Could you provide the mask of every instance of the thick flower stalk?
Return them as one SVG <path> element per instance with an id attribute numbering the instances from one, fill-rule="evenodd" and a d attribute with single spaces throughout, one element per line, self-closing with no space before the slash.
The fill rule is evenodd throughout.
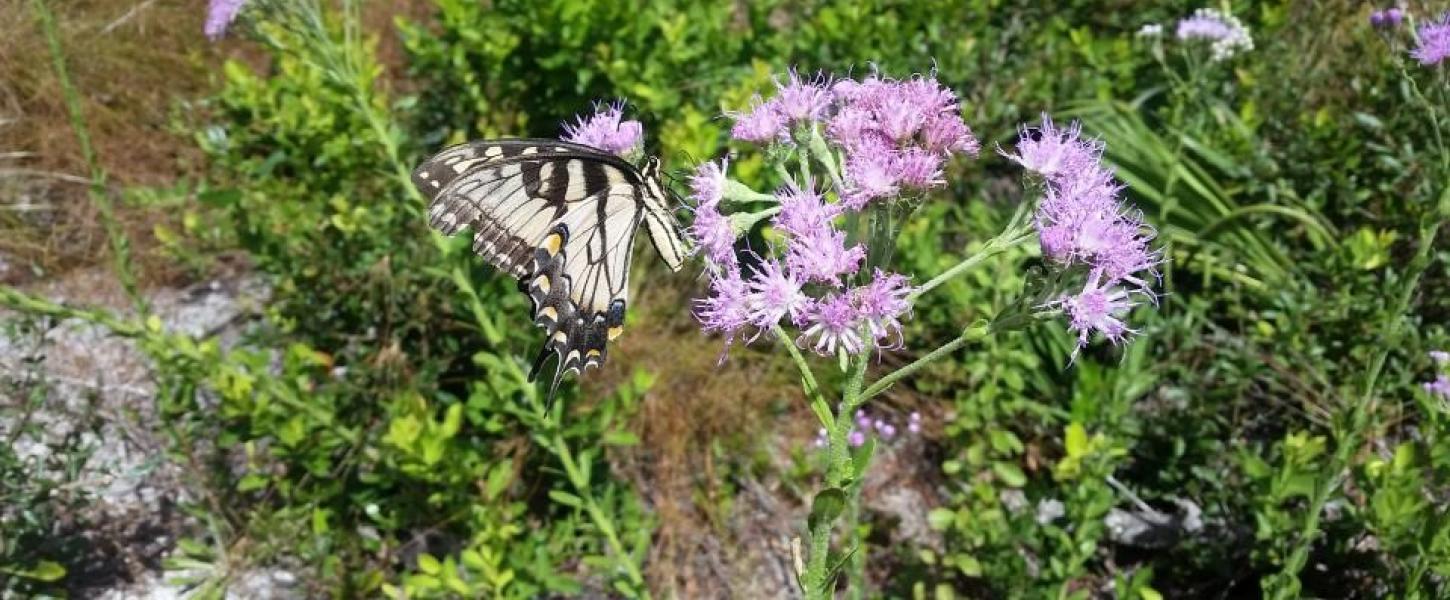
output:
<path id="1" fill-rule="evenodd" d="M 894 271 L 889 261 L 900 225 L 932 190 L 945 186 L 953 159 L 978 156 L 980 144 L 962 118 L 957 96 L 930 75 L 897 80 L 876 73 L 860 79 L 809 77 L 793 72 L 778 80 L 774 95 L 754 98 L 746 110 L 732 114 L 734 139 L 762 146 L 770 168 L 783 182 L 772 194 L 757 192 L 730 178 L 728 161 L 699 164 L 690 182 L 694 223 L 688 230 L 705 263 L 709 290 L 693 307 L 703 331 L 724 337 L 727 352 L 733 343 L 778 342 L 791 354 L 821 427 L 816 443 L 825 456 L 824 488 L 812 501 L 808 546 L 797 555 L 798 577 L 808 598 L 831 597 L 842 555 L 830 552 L 835 522 L 859 496 L 859 485 L 876 445 L 896 438 L 902 430 L 887 419 L 872 416 L 864 403 L 900 380 L 996 331 L 1019 326 L 1035 317 L 1065 316 L 1082 347 L 1098 336 L 1120 343 L 1136 331 L 1127 324 L 1130 309 L 1152 301 L 1159 254 L 1149 247 L 1153 234 L 1119 198 L 1119 186 L 1101 162 L 1102 145 L 1082 138 L 1076 126 L 1059 131 L 1048 119 L 1030 136 L 1026 131 L 1010 158 L 1038 176 L 1043 196 L 1038 204 L 1021 206 L 1004 231 L 953 267 L 925 279 Z M 910 351 L 903 329 L 915 302 L 930 291 L 982 264 L 986 259 L 1035 239 L 1055 269 L 1048 296 L 1021 297 L 1012 310 L 964 328 L 959 336 L 867 384 L 868 368 L 881 353 Z M 813 354 L 846 373 L 837 404 L 828 402 L 807 356 Z M 914 434 L 922 430 L 921 416 L 913 414 L 903 429 Z"/>

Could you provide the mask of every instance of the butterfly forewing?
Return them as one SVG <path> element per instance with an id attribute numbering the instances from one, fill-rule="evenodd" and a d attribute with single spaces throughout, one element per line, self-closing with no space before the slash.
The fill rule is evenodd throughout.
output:
<path id="1" fill-rule="evenodd" d="M 660 229 L 673 218 L 664 213 L 661 186 L 621 159 L 584 146 L 550 140 L 499 140 L 471 142 L 445 149 L 419 166 L 412 175 L 416 186 L 429 198 L 429 224 L 449 236 L 469 228 L 474 236 L 473 250 L 488 262 L 519 279 L 519 288 L 532 299 L 535 323 L 546 331 L 545 343 L 531 378 L 551 353 L 559 357 L 553 386 L 555 390 L 565 373 L 603 364 L 607 343 L 622 332 L 633 238 L 640 224 L 649 218 L 651 240 L 673 269 L 678 269 L 684 246 L 675 228 Z"/>

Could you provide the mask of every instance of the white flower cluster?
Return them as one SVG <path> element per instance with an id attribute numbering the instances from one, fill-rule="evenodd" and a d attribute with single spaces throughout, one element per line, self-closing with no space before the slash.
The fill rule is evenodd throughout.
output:
<path id="1" fill-rule="evenodd" d="M 1215 9 L 1204 8 L 1196 11 L 1189 17 L 1179 21 L 1176 33 L 1178 39 L 1184 41 L 1198 39 L 1210 41 L 1211 59 L 1216 62 L 1225 60 L 1243 52 L 1251 51 L 1254 47 L 1254 43 L 1247 27 L 1238 19 L 1232 15 Z"/>

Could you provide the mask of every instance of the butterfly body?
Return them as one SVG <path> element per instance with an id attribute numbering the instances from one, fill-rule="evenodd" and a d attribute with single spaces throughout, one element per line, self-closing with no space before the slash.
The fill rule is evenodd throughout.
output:
<path id="1" fill-rule="evenodd" d="M 513 139 L 476 141 L 446 148 L 419 166 L 412 175 L 415 186 L 429 198 L 428 223 L 450 237 L 467 228 L 473 233 L 473 250 L 493 266 L 514 276 L 532 301 L 535 324 L 545 330 L 545 342 L 529 378 L 535 377 L 551 353 L 559 358 L 551 395 L 567 372 L 579 373 L 604 362 L 607 344 L 622 332 L 627 302 L 629 271 L 634 235 L 643 224 L 656 251 L 672 270 L 679 270 L 688 251 L 666 202 L 670 198 L 660 181 L 658 160 L 651 159 L 640 169 L 617 156 L 585 146 L 555 140 Z"/>

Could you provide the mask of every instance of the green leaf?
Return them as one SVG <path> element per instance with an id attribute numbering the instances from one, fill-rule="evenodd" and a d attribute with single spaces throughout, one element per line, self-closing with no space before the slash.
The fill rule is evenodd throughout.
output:
<path id="1" fill-rule="evenodd" d="M 67 572 L 64 566 L 52 561 L 41 561 L 33 568 L 17 572 L 15 574 L 22 577 L 43 582 L 54 582 L 64 578 Z"/>
<path id="2" fill-rule="evenodd" d="M 489 473 L 485 487 L 485 497 L 490 500 L 496 499 L 513 482 L 513 474 L 512 463 L 502 462 L 493 466 Z"/>
<path id="3" fill-rule="evenodd" d="M 928 512 L 928 523 L 931 528 L 938 531 L 942 531 L 950 528 L 955 521 L 956 514 L 953 510 L 946 508 L 935 508 Z"/>
<path id="4" fill-rule="evenodd" d="M 422 553 L 417 558 L 418 568 L 423 572 L 429 575 L 438 575 L 442 570 L 442 566 L 436 558 L 431 555 L 426 553 Z"/>
<path id="5" fill-rule="evenodd" d="M 548 494 L 551 500 L 559 504 L 575 508 L 582 508 L 582 500 L 577 496 L 568 492 L 557 490 L 550 490 Z"/>
<path id="6" fill-rule="evenodd" d="M 992 464 L 992 470 L 1007 486 L 1015 488 L 1023 487 L 1027 482 L 1026 476 L 1017 464 L 1003 461 L 997 461 Z"/>
<path id="7" fill-rule="evenodd" d="M 622 446 L 636 446 L 641 442 L 637 435 L 629 431 L 609 431 L 603 437 L 603 443 L 607 445 Z"/>
<path id="8" fill-rule="evenodd" d="M 845 493 L 840 488 L 828 488 L 818 493 L 813 500 L 810 514 L 808 518 L 809 527 L 814 530 L 823 523 L 831 523 L 844 511 L 846 503 Z"/>
<path id="9" fill-rule="evenodd" d="M 440 426 L 439 435 L 444 438 L 451 438 L 456 435 L 460 428 L 462 418 L 463 404 L 459 403 L 455 403 L 448 407 L 442 426 Z"/>
<path id="10" fill-rule="evenodd" d="M 1074 422 L 1067 426 L 1065 433 L 1065 449 L 1068 457 L 1075 458 L 1079 458 L 1087 454 L 1089 449 L 1089 440 L 1085 428 L 1080 423 Z"/>

